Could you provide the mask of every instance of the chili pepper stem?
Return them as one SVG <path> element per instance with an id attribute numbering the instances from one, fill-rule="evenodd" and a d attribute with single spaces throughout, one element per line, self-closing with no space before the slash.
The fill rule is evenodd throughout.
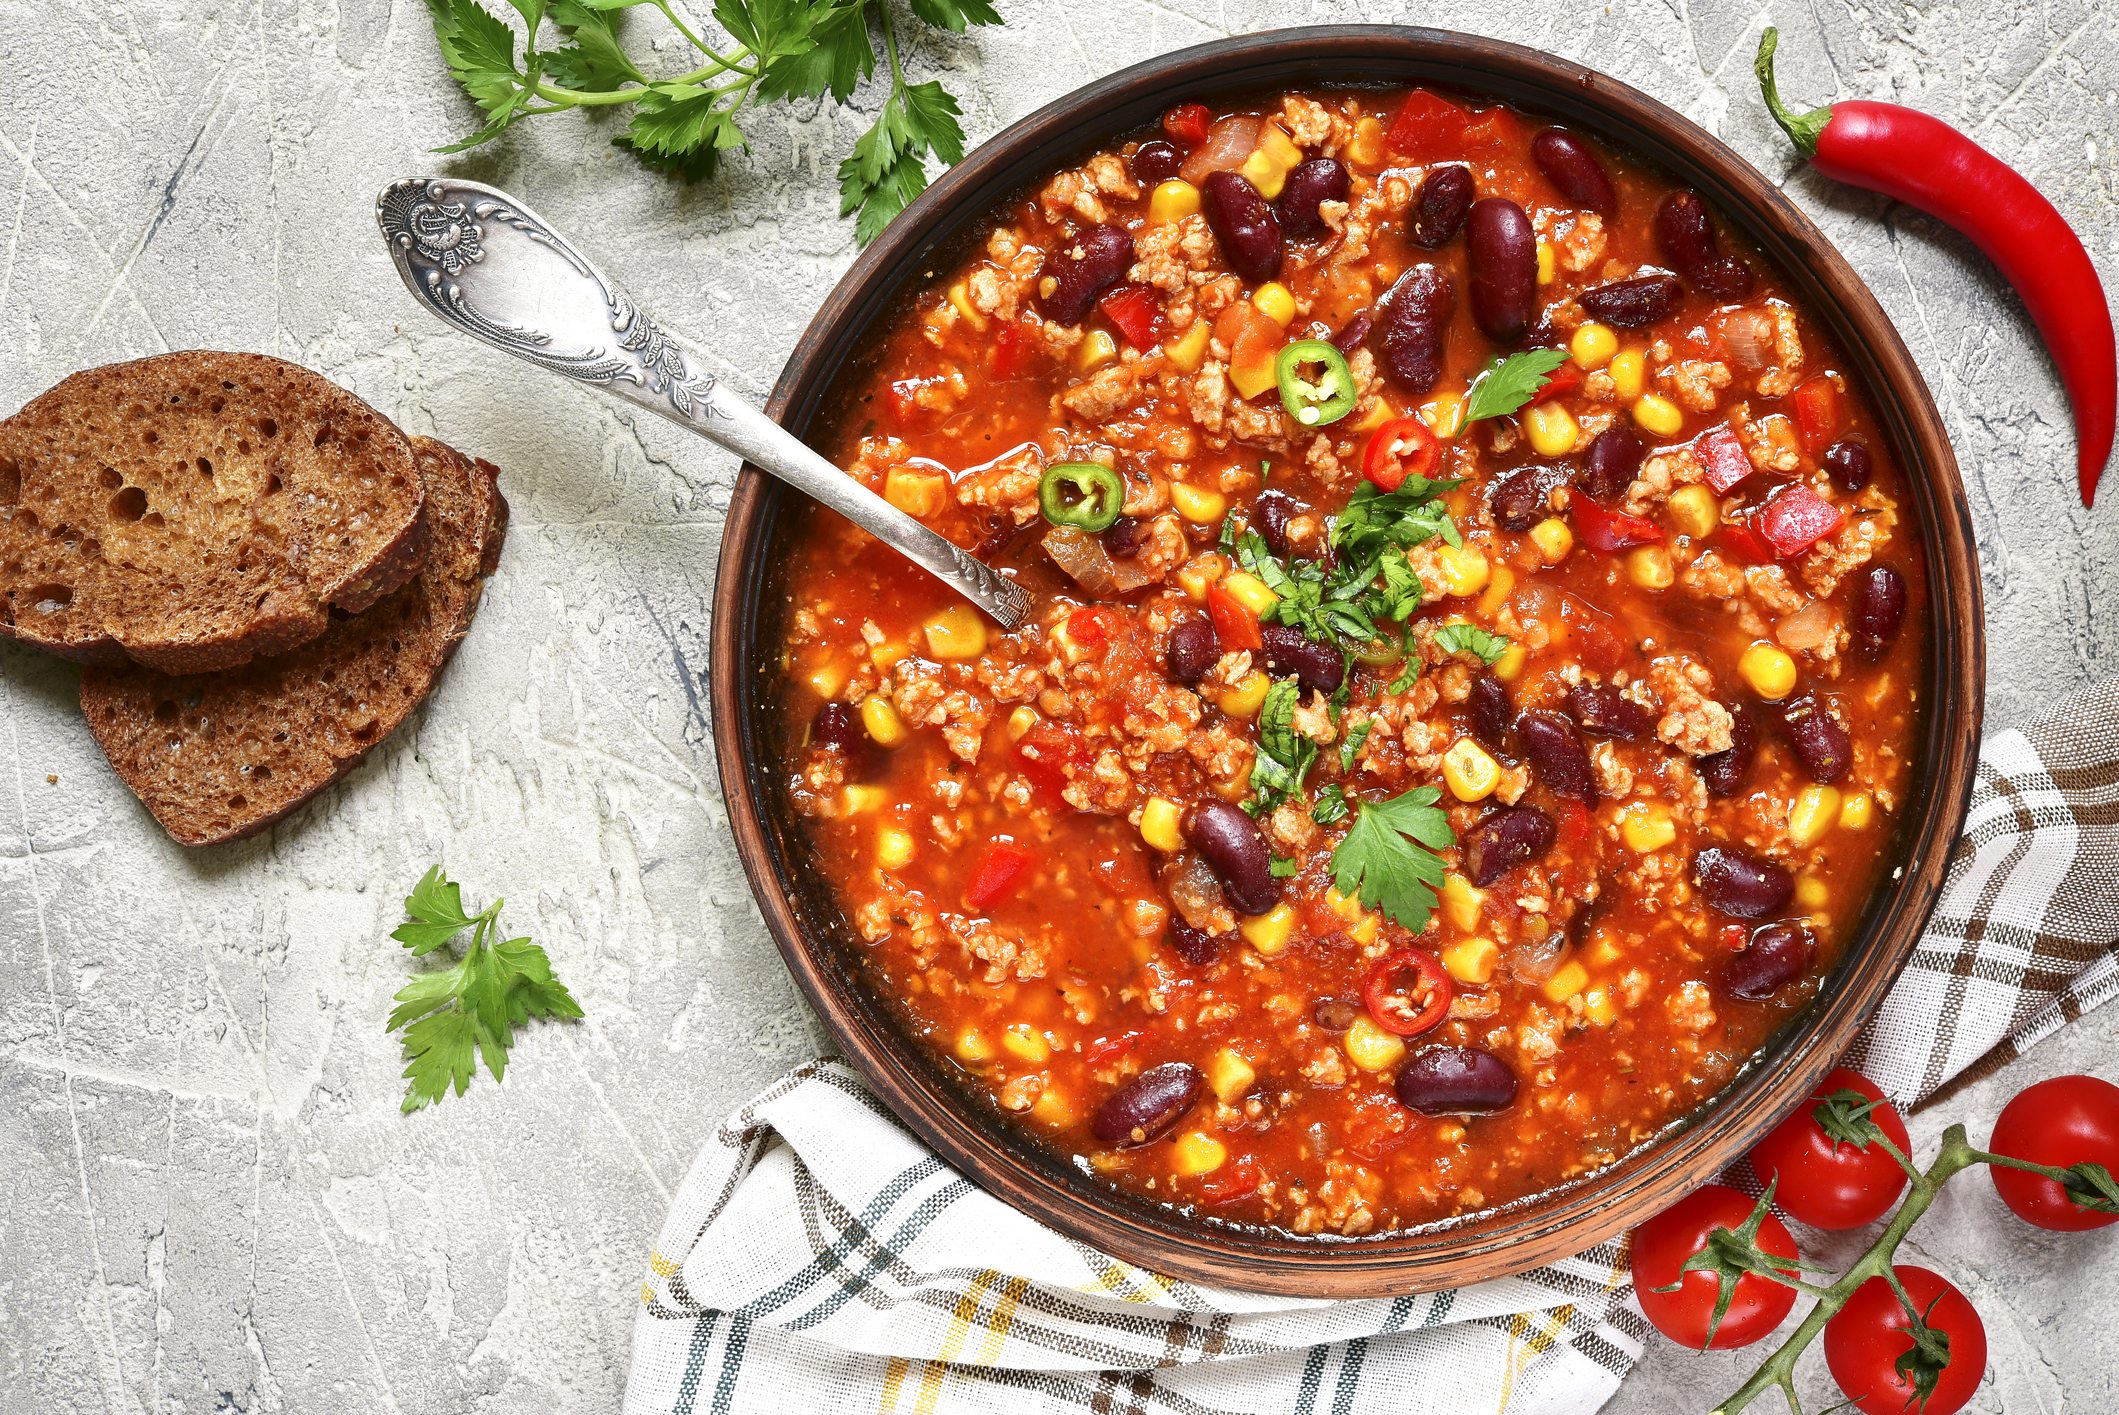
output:
<path id="1" fill-rule="evenodd" d="M 1778 40 L 1778 28 L 1770 26 L 1764 30 L 1754 63 L 1754 68 L 1767 106 L 1775 120 L 1806 159 L 1814 157 L 1817 151 L 1819 136 L 1833 115 L 1829 105 L 1802 113 L 1794 113 L 1786 107 L 1778 92 L 1773 62 Z"/>

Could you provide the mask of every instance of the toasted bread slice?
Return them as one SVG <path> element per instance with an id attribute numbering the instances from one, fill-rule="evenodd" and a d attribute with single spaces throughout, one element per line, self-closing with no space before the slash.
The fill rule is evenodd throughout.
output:
<path id="1" fill-rule="evenodd" d="M 83 663 L 139 662 L 173 673 L 203 672 L 286 651 L 323 633 L 332 607 L 358 614 L 419 570 L 421 486 L 405 435 L 364 402 L 308 369 L 263 355 L 198 351 L 165 355 L 76 373 L 0 424 L 0 632 Z"/>
<path id="2" fill-rule="evenodd" d="M 428 438 L 412 438 L 412 452 L 426 489 L 428 552 L 420 575 L 357 616 L 336 618 L 322 635 L 292 652 L 211 674 L 172 676 L 134 664 L 86 669 L 80 702 L 90 729 L 118 774 L 175 840 L 186 845 L 214 844 L 259 832 L 355 767 L 423 701 L 466 632 L 481 597 L 482 576 L 496 563 L 507 516 L 494 468 Z"/>

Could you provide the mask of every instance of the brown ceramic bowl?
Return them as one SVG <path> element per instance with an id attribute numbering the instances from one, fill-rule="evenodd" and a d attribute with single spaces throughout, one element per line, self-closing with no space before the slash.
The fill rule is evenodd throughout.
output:
<path id="1" fill-rule="evenodd" d="M 1819 993 L 1716 1098 L 1603 1171 L 1513 1205 L 1440 1225 L 1357 1240 L 1308 1238 L 1208 1223 L 1098 1184 L 1009 1120 L 902 1030 L 898 1013 L 866 984 L 855 936 L 806 858 L 809 848 L 775 778 L 778 579 L 801 497 L 746 466 L 728 516 L 717 580 L 711 648 L 718 763 L 740 852 L 763 915 L 790 969 L 841 1049 L 894 1111 L 953 1165 L 1007 1201 L 1065 1233 L 1153 1270 L 1195 1281 L 1312 1297 L 1368 1296 L 1450 1287 L 1530 1268 L 1611 1238 L 1717 1174 L 1808 1093 L 1886 994 L 1929 916 L 1966 809 L 1979 735 L 1984 665 L 1980 588 L 1963 488 L 1940 418 L 1914 362 L 1870 291 L 1818 230 L 1767 178 L 1710 135 L 1650 97 L 1563 59 L 1497 41 L 1409 27 L 1300 28 L 1236 38 L 1164 55 L 1087 86 L 1006 129 L 941 178 L 854 263 L 800 340 L 768 404 L 772 415 L 800 435 L 864 347 L 863 334 L 948 261 L 1011 193 L 1154 119 L 1174 100 L 1294 84 L 1432 84 L 1485 94 L 1592 131 L 1699 190 L 1780 266 L 1866 382 L 1911 483 L 1926 550 L 1930 654 L 1921 781 L 1899 843 L 1903 868 L 1873 901 L 1861 931 Z"/>

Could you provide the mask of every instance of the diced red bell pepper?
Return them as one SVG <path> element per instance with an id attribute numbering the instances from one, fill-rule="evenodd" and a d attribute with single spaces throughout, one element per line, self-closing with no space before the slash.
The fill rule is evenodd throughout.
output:
<path id="1" fill-rule="evenodd" d="M 1068 767 L 1079 769 L 1087 760 L 1086 749 L 1071 728 L 1048 720 L 1033 724 L 1016 744 L 1018 767 L 1024 777 L 1035 787 L 1054 797 L 1060 796 L 1068 782 Z"/>
<path id="2" fill-rule="evenodd" d="M 1146 1033 L 1142 1031 L 1129 1031 L 1112 1036 L 1102 1037 L 1085 1047 L 1083 1053 L 1084 1058 L 1091 1067 L 1100 1066 L 1126 1053 L 1146 1037 Z"/>
<path id="3" fill-rule="evenodd" d="M 1598 551 L 1611 552 L 1661 541 L 1665 538 L 1662 529 L 1651 521 L 1607 510 L 1585 496 L 1575 495 L 1569 503 L 1583 542 Z"/>
<path id="4" fill-rule="evenodd" d="M 1065 632 L 1068 638 L 1088 649 L 1095 649 L 1103 646 L 1107 638 L 1101 618 L 1095 607 L 1085 607 L 1072 611 L 1065 623 Z"/>
<path id="5" fill-rule="evenodd" d="M 1156 347 L 1165 335 L 1165 322 L 1162 301 L 1152 287 L 1140 284 L 1120 284 L 1104 294 L 1099 301 L 1099 309 L 1135 348 L 1146 350 Z"/>
<path id="6" fill-rule="evenodd" d="M 1562 849 L 1575 850 L 1590 842 L 1593 836 L 1593 828 L 1587 809 L 1580 801 L 1565 800 L 1558 803 L 1557 839 Z"/>
<path id="7" fill-rule="evenodd" d="M 1247 1197 L 1259 1189 L 1263 1181 L 1260 1169 L 1252 1159 L 1247 1157 L 1202 1176 L 1198 1182 L 1200 1194 L 1209 1204 L 1223 1204 Z"/>
<path id="8" fill-rule="evenodd" d="M 1421 161 L 1457 154 L 1461 148 L 1466 125 L 1470 117 L 1466 110 L 1425 90 L 1415 90 L 1401 107 L 1385 135 L 1386 145 L 1399 154 Z"/>
<path id="9" fill-rule="evenodd" d="M 1834 533 L 1844 524 L 1845 514 L 1804 485 L 1791 485 L 1764 504 L 1758 514 L 1758 529 L 1764 539 L 1781 558 L 1793 558 L 1807 551 L 1818 541 Z"/>
<path id="10" fill-rule="evenodd" d="M 1583 373 L 1579 366 L 1569 359 L 1552 372 L 1530 400 L 1533 405 L 1573 394 L 1583 384 Z"/>
<path id="11" fill-rule="evenodd" d="M 1249 608 L 1219 584 L 1209 584 L 1206 595 L 1207 608 L 1224 654 L 1245 650 L 1255 652 L 1262 651 L 1264 646 L 1259 621 Z"/>
<path id="12" fill-rule="evenodd" d="M 1706 484 L 1718 495 L 1724 495 L 1755 472 L 1754 466 L 1735 433 L 1725 425 L 1704 434 L 1699 443 L 1700 454 L 1706 468 Z"/>
<path id="13" fill-rule="evenodd" d="M 1776 558 L 1773 550 L 1747 518 L 1722 523 L 1712 538 L 1717 549 L 1733 554 L 1738 558 L 1750 563 L 1761 564 L 1769 562 Z"/>
<path id="14" fill-rule="evenodd" d="M 1036 357 L 1042 347 L 1041 339 L 1035 329 L 1024 320 L 1004 325 L 994 336 L 988 374 L 995 382 L 1016 381 L 1032 373 L 1036 366 Z"/>
<path id="15" fill-rule="evenodd" d="M 1196 147 L 1207 139 L 1211 125 L 1211 113 L 1204 105 L 1197 103 L 1185 103 L 1171 109 L 1163 116 L 1162 125 L 1165 132 L 1172 140 L 1187 147 Z"/>
<path id="16" fill-rule="evenodd" d="M 1521 134 L 1521 125 L 1512 113 L 1504 107 L 1496 106 L 1470 114 L 1463 131 L 1463 145 L 1467 150 L 1511 145 Z"/>
<path id="17" fill-rule="evenodd" d="M 989 847 L 979 861 L 965 896 L 967 903 L 975 909 L 984 909 L 1006 894 L 1033 860 L 1030 852 L 1010 842 L 1000 841 Z"/>
<path id="18" fill-rule="evenodd" d="M 1817 456 L 1830 446 L 1845 421 L 1840 391 L 1832 377 L 1821 375 L 1807 381 L 1794 390 L 1791 396 L 1802 447 L 1808 455 Z"/>
<path id="19" fill-rule="evenodd" d="M 1396 491 L 1409 476 L 1430 477 L 1439 459 L 1440 443 L 1431 430 L 1416 417 L 1388 421 L 1373 433 L 1364 454 L 1363 476 L 1386 492 Z"/>

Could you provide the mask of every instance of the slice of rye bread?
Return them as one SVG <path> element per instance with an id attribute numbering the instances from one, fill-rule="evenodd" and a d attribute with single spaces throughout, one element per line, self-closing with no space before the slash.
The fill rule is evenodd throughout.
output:
<path id="1" fill-rule="evenodd" d="M 0 633 L 84 663 L 140 662 L 175 674 L 203 672 L 286 651 L 323 633 L 332 607 L 357 614 L 416 574 L 423 551 L 419 515 L 423 489 L 406 438 L 390 421 L 336 384 L 298 365 L 262 355 L 193 350 L 75 373 L 0 424 Z"/>
<path id="2" fill-rule="evenodd" d="M 357 616 L 335 618 L 323 635 L 291 652 L 211 674 L 171 676 L 134 664 L 85 670 L 80 701 L 89 727 L 119 776 L 177 842 L 196 847 L 256 834 L 353 769 L 426 697 L 469 626 L 481 596 L 482 578 L 496 566 L 508 516 L 492 464 L 471 459 L 436 441 L 415 436 L 410 445 L 424 484 L 429 551 L 419 576 Z"/>

